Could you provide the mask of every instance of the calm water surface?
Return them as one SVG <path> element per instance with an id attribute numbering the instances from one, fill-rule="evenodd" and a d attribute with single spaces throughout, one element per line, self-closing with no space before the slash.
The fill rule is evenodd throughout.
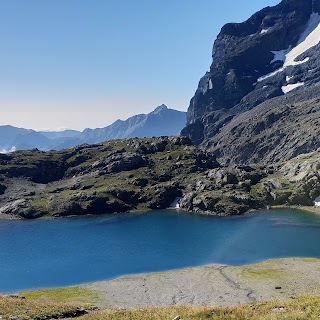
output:
<path id="1" fill-rule="evenodd" d="M 19 221 L 0 221 L 0 292 L 10 292 L 33 288 L 65 286 L 116 277 L 124 274 L 158 271 L 214 263 L 238 265 L 251 263 L 271 258 L 297 256 L 320 257 L 320 216 L 293 210 L 257 211 L 241 217 L 220 218 L 195 216 L 173 211 L 159 211 L 136 215 L 107 216 L 51 220 Z"/>

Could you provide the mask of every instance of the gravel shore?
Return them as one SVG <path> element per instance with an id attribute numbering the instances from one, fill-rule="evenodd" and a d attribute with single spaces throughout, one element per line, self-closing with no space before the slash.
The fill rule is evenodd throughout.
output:
<path id="1" fill-rule="evenodd" d="M 165 272 L 135 275 L 122 277 L 114 280 L 94 283 L 81 286 L 100 296 L 101 300 L 98 306 L 104 308 L 140 308 L 154 306 L 182 305 L 187 306 L 229 306 L 259 301 L 295 299 L 299 296 L 307 294 L 320 294 L 320 259 L 298 258 L 290 258 L 265 261 L 258 264 L 246 266 L 209 265 L 200 267 L 177 270 Z"/>

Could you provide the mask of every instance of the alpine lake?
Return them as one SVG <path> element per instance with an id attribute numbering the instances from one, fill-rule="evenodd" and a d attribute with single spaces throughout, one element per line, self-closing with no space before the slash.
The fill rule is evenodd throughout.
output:
<path id="1" fill-rule="evenodd" d="M 7 293 L 30 289 L 67 286 L 115 278 L 123 275 L 168 270 L 216 263 L 220 264 L 241 265 L 253 263 L 272 258 L 287 257 L 320 257 L 320 216 L 298 210 L 280 209 L 251 212 L 243 216 L 229 217 L 217 217 L 197 216 L 174 210 L 155 211 L 138 214 L 124 214 L 45 220 L 0 220 L 0 292 Z"/>

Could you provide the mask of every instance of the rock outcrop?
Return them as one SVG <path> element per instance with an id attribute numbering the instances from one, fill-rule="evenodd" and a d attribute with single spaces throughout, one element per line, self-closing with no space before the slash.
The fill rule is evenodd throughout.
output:
<path id="1" fill-rule="evenodd" d="M 266 165 L 285 161 L 302 154 L 317 150 L 320 146 L 320 141 L 318 137 L 320 136 L 320 98 L 298 103 L 288 98 L 285 103 L 282 103 L 281 98 L 275 98 L 272 103 L 267 102 L 234 118 L 234 120 L 227 124 L 213 137 L 202 145 L 216 155 L 220 162 L 225 165 L 231 164 L 248 163 L 264 164 Z M 273 106 L 278 103 L 277 107 Z"/>
<path id="2" fill-rule="evenodd" d="M 13 152 L 9 155 L 2 155 L 0 161 L 0 213 L 28 218 L 36 218 L 44 215 L 61 216 L 123 212 L 138 210 L 167 208 L 177 196 L 181 196 L 188 182 L 194 183 L 199 175 L 208 170 L 219 167 L 214 157 L 192 145 L 190 139 L 183 137 L 161 137 L 152 139 L 132 139 L 116 140 L 96 145 L 83 145 L 68 150 L 44 152 L 38 150 Z"/>
<path id="3" fill-rule="evenodd" d="M 279 5 L 263 9 L 241 24 L 231 23 L 223 27 L 214 44 L 212 54 L 213 61 L 209 72 L 200 80 L 198 88 L 190 103 L 187 117 L 188 123 L 182 134 L 190 136 L 193 141 L 198 144 L 204 143 L 205 147 L 214 152 L 218 159 L 225 163 L 251 163 L 259 161 L 283 161 L 291 158 L 302 152 L 309 152 L 317 150 L 318 144 L 304 142 L 316 139 L 318 133 L 306 134 L 309 114 L 304 112 L 298 115 L 302 130 L 300 137 L 301 143 L 295 147 L 292 143 L 285 144 L 285 137 L 289 137 L 295 128 L 288 126 L 278 135 L 279 117 L 284 121 L 292 121 L 293 114 L 289 112 L 287 117 L 285 110 L 293 104 L 296 109 L 303 103 L 315 105 L 315 99 L 320 97 L 320 35 L 320 0 L 283 0 Z M 278 138 L 284 154 L 280 154 L 266 145 L 271 136 L 273 146 Z M 320 120 L 318 111 L 312 115 L 315 122 Z M 266 103 L 268 107 L 267 114 L 265 109 Z"/>
<path id="4" fill-rule="evenodd" d="M 248 167 L 222 167 L 209 170 L 194 184 L 188 186 L 180 203 L 180 207 L 185 210 L 194 213 L 211 215 L 213 214 L 222 216 L 229 215 L 238 215 L 243 214 L 249 210 L 254 208 L 258 208 L 264 205 L 250 194 L 251 188 L 267 176 L 264 171 L 260 169 L 247 166 Z"/>
<path id="5" fill-rule="evenodd" d="M 168 208 L 177 197 L 181 198 L 180 209 L 197 214 L 226 216 L 243 214 L 249 210 L 275 205 L 313 205 L 313 201 L 320 195 L 320 153 L 316 152 L 299 156 L 290 161 L 268 165 L 221 166 L 216 160 L 215 156 L 191 144 L 190 139 L 185 137 L 162 137 L 147 139 L 129 139 L 109 141 L 95 145 L 84 145 L 62 151 L 41 152 L 37 150 L 16 152 L 0 156 L 0 216 L 12 216 L 30 219 L 45 216 L 63 216 L 93 214 L 105 214 Z"/>
<path id="6" fill-rule="evenodd" d="M 279 164 L 275 172 L 266 179 L 262 180 L 253 188 L 252 193 L 264 203 L 272 205 L 278 204 L 283 205 L 303 205 L 310 206 L 314 205 L 314 200 L 320 196 L 320 176 L 319 172 L 320 166 L 320 152 L 313 152 L 313 153 L 301 155 L 283 164 Z"/>

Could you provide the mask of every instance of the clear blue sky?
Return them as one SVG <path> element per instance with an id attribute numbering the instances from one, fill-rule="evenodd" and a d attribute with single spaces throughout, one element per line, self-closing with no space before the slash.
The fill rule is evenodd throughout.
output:
<path id="1" fill-rule="evenodd" d="M 200 78 L 209 68 L 211 61 L 211 53 L 212 45 L 222 25 L 228 22 L 241 22 L 263 7 L 278 4 L 278 0 L 136 0 L 0 0 L 0 125 L 9 124 L 31 128 L 71 128 L 100 127 L 109 124 L 118 118 L 124 119 L 134 114 L 150 112 L 153 108 L 163 103 L 173 108 L 186 110 Z"/>

